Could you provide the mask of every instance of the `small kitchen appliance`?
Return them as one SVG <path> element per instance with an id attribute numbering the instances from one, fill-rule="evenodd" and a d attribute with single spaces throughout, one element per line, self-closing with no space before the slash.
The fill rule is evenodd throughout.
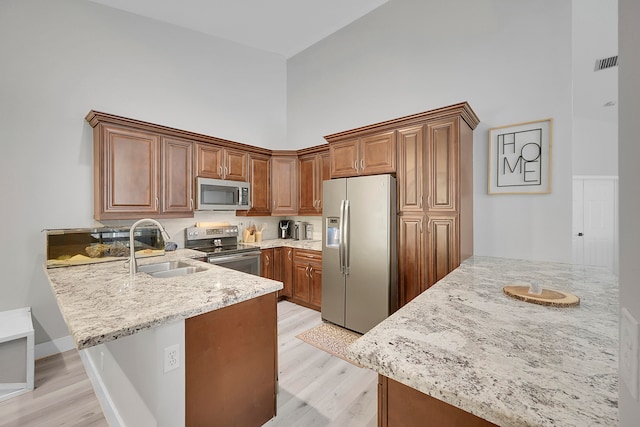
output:
<path id="1" fill-rule="evenodd" d="M 293 239 L 298 240 L 305 240 L 306 238 L 306 227 L 307 223 L 305 222 L 295 221 L 293 225 L 293 231 L 292 235 Z"/>
<path id="2" fill-rule="evenodd" d="M 197 250 L 206 253 L 207 262 L 234 270 L 240 271 L 255 275 L 260 275 L 260 264 L 261 252 L 258 247 L 238 243 L 238 226 L 221 226 L 219 227 L 190 227 L 185 230 L 185 248 Z"/>
<path id="3" fill-rule="evenodd" d="M 280 220 L 279 223 L 280 233 L 279 237 L 282 239 L 287 239 L 292 238 L 292 221 L 288 220 Z"/>

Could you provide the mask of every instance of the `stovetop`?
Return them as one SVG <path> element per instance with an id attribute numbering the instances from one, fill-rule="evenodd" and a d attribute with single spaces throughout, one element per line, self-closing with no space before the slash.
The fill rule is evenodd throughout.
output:
<path id="1" fill-rule="evenodd" d="M 193 246 L 189 247 L 189 249 L 192 249 L 207 253 L 208 256 L 216 256 L 229 255 L 239 253 L 254 251 L 258 252 L 261 250 L 258 248 L 253 246 L 245 245 L 240 243 L 235 245 L 221 246 L 201 246 L 203 247 Z"/>

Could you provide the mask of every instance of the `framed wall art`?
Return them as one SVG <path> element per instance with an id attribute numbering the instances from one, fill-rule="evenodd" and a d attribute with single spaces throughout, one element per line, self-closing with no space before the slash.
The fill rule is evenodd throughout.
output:
<path id="1" fill-rule="evenodd" d="M 552 129 L 552 118 L 542 120 L 491 128 L 489 132 L 488 188 L 488 194 L 545 194 L 551 192 Z"/>

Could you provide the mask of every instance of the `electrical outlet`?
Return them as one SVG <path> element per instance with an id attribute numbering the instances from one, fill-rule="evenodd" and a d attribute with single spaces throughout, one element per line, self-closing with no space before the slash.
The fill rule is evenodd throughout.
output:
<path id="1" fill-rule="evenodd" d="M 180 359 L 179 346 L 180 345 L 177 344 L 164 348 L 164 373 L 177 369 L 180 365 Z"/>
<path id="2" fill-rule="evenodd" d="M 637 321 L 626 308 L 622 308 L 621 313 L 620 340 L 620 362 L 621 368 L 620 375 L 627 387 L 632 397 L 637 400 L 638 396 L 638 372 L 639 356 L 638 352 L 639 342 L 639 325 Z"/>

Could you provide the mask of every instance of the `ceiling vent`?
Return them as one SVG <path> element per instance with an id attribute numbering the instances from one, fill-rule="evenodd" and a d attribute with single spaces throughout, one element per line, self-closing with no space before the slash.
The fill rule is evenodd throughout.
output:
<path id="1" fill-rule="evenodd" d="M 609 68 L 618 66 L 618 55 L 610 57 L 596 60 L 595 64 L 595 68 L 594 71 L 597 71 Z"/>

